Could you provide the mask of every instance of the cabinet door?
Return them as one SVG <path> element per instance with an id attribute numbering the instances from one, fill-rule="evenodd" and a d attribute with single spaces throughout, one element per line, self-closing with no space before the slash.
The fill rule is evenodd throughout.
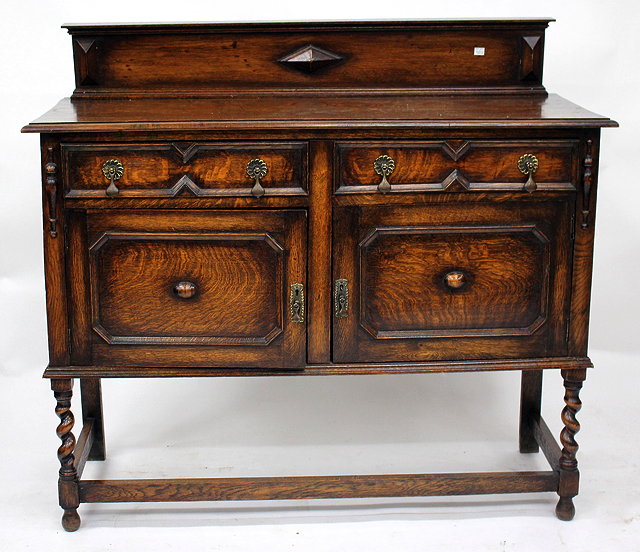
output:
<path id="1" fill-rule="evenodd" d="M 334 314 L 333 359 L 337 362 L 388 362 L 556 356 L 566 354 L 566 334 L 570 278 L 571 218 L 573 199 L 561 199 L 532 201 L 437 203 L 415 206 L 336 207 L 334 235 L 334 279 L 338 286 L 348 285 L 348 306 Z M 335 299 L 345 301 L 343 287 L 337 290 Z"/>
<path id="2" fill-rule="evenodd" d="M 76 291 L 79 301 L 74 301 L 74 355 L 81 357 L 83 349 L 88 358 L 78 360 L 98 365 L 251 367 L 260 368 L 302 368 L 305 360 L 306 325 L 303 304 L 306 268 L 306 224 L 304 211 L 114 211 L 89 213 L 86 217 L 86 239 L 72 239 L 70 259 L 86 263 L 84 268 L 71 266 L 85 286 L 85 291 Z M 89 298 L 84 306 L 82 296 Z"/>

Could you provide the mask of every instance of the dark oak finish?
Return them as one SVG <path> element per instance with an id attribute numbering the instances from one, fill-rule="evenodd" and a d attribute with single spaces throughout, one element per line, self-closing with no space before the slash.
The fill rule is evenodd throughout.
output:
<path id="1" fill-rule="evenodd" d="M 578 463 L 576 457 L 578 446 L 575 436 L 580 429 L 580 425 L 576 417 L 582 405 L 579 396 L 579 392 L 586 377 L 586 370 L 578 370 L 574 371 L 562 371 L 564 381 L 565 393 L 564 399 L 565 407 L 562 412 L 562 419 L 564 426 L 560 436 L 562 447 L 559 463 L 560 477 L 558 493 L 560 497 L 556 509 L 556 513 L 559 519 L 568 521 L 574 518 L 575 512 L 573 498 L 578 494 L 579 480 Z"/>
<path id="2" fill-rule="evenodd" d="M 70 25 L 77 89 L 22 131 L 41 133 L 43 229 L 49 353 L 45 377 L 51 378 L 59 418 L 59 492 L 65 530 L 74 531 L 81 525 L 77 510 L 81 502 L 236 500 L 558 492 L 557 517 L 571 520 L 578 491 L 577 446 L 579 391 L 591 364 L 587 348 L 592 261 L 601 128 L 618 124 L 546 91 L 542 84 L 545 32 L 549 19 L 189 24 Z M 360 375 L 521 370 L 519 449 L 524 453 L 543 451 L 551 471 L 195 479 L 81 480 L 86 461 L 106 459 L 101 378 Z M 566 391 L 560 447 L 541 416 L 542 372 L 561 369 Z M 76 442 L 71 404 L 73 379 L 80 379 L 83 424 Z"/>
<path id="3" fill-rule="evenodd" d="M 541 413 L 542 388 L 543 374 L 542 370 L 536 371 L 523 371 L 521 379 L 520 415 L 519 438 L 519 447 L 521 453 L 535 453 L 539 451 L 538 440 L 535 433 L 537 425 L 540 421 Z"/>
<path id="4" fill-rule="evenodd" d="M 72 286 L 89 286 L 92 316 L 90 342 L 93 362 L 132 366 L 151 366 L 170 363 L 176 366 L 255 366 L 282 368 L 301 368 L 305 360 L 306 326 L 292 322 L 289 312 L 289 289 L 293 283 L 305 284 L 306 235 L 304 211 L 156 211 L 152 212 L 128 211 L 94 212 L 87 216 L 88 250 L 71 252 L 79 257 L 89 256 L 90 281 L 75 281 Z M 186 300 L 175 293 L 175 286 L 185 280 L 195 283 L 195 294 Z"/>
<path id="5" fill-rule="evenodd" d="M 545 202 L 516 201 L 497 205 L 448 203 L 435 205 L 344 208 L 336 209 L 334 235 L 334 277 L 349 280 L 351 313 L 347 317 L 334 320 L 334 362 L 388 362 L 399 358 L 415 361 L 447 359 L 508 358 L 541 355 L 558 356 L 566 354 L 566 318 L 570 273 L 567 237 L 570 232 L 572 201 L 568 198 Z M 462 271 L 466 284 L 456 289 L 446 285 L 445 276 L 455 270 Z"/>
<path id="6" fill-rule="evenodd" d="M 554 471 L 505 472 L 381 475 L 348 475 L 340 476 L 232 478 L 154 480 L 87 480 L 80 483 L 79 490 L 82 502 L 155 502 L 172 501 L 317 499 L 328 498 L 442 496 L 554 491 L 558 483 L 558 474 Z"/>
<path id="7" fill-rule="evenodd" d="M 364 129 L 385 129 L 384 137 L 389 139 L 389 132 L 400 130 L 516 128 L 530 130 L 538 128 L 551 129 L 616 127 L 617 123 L 580 107 L 555 94 L 532 96 L 514 94 L 440 95 L 428 89 L 404 94 L 394 89 L 388 94 L 369 94 L 318 92 L 314 95 L 296 90 L 294 95 L 253 94 L 187 99 L 153 99 L 137 98 L 122 100 L 109 98 L 108 102 L 90 98 L 63 99 L 51 110 L 24 128 L 24 132 L 63 133 L 90 132 L 151 131 L 155 133 L 165 131 L 192 132 L 215 131 L 285 131 L 294 129 L 305 130 L 349 130 L 353 139 L 353 131 Z"/>
<path id="8" fill-rule="evenodd" d="M 47 366 L 44 376 L 48 378 L 67 377 L 79 377 L 83 376 L 104 378 L 117 377 L 178 377 L 223 376 L 227 377 L 248 376 L 286 376 L 299 375 L 308 376 L 341 375 L 399 374 L 418 373 L 496 371 L 511 370 L 534 371 L 542 369 L 569 369 L 592 368 L 594 364 L 586 357 L 555 357 L 551 358 L 494 359 L 457 361 L 448 360 L 427 362 L 353 363 L 306 364 L 302 370 L 280 370 L 268 368 L 208 368 L 165 366 L 128 366 L 124 367 L 112 366 Z"/>
<path id="9" fill-rule="evenodd" d="M 369 89 L 373 79 L 376 88 L 475 87 L 480 82 L 487 88 L 510 87 L 533 91 L 541 89 L 544 35 L 549 19 L 438 22 L 434 21 L 354 23 L 350 22 L 240 25 L 110 26 L 66 26 L 73 38 L 76 70 L 76 95 L 96 93 L 150 94 L 226 90 L 330 88 L 337 89 Z M 290 63 L 311 47 L 315 47 L 314 63 Z M 398 61 L 408 57 L 410 48 L 410 61 L 399 70 Z M 437 67 L 436 71 L 426 71 L 425 67 Z"/>
<path id="10" fill-rule="evenodd" d="M 526 179 L 518 169 L 518 159 L 526 153 L 535 154 L 539 161 L 539 167 L 535 175 L 538 190 L 574 190 L 577 176 L 577 151 L 578 141 L 507 141 L 455 140 L 423 143 L 417 142 L 337 143 L 336 164 L 339 168 L 336 181 L 336 193 L 351 193 L 374 192 L 379 178 L 373 170 L 374 159 L 380 155 L 388 155 L 395 161 L 395 168 L 389 179 L 393 192 L 454 191 L 476 190 L 491 191 L 503 190 L 522 191 Z"/>
<path id="11" fill-rule="evenodd" d="M 82 401 L 82 411 L 83 423 L 86 425 L 90 420 L 92 425 L 91 430 L 91 440 L 88 446 L 88 454 L 87 458 L 90 460 L 105 460 L 106 456 L 106 451 L 103 420 L 102 395 L 101 382 L 100 378 L 80 378 L 80 386 Z"/>
<path id="12" fill-rule="evenodd" d="M 124 170 L 121 178 L 117 180 L 117 197 L 127 198 L 172 197 L 183 195 L 199 197 L 249 195 L 254 184 L 247 174 L 247 165 L 253 159 L 260 158 L 267 164 L 268 172 L 261 182 L 265 189 L 265 195 L 306 195 L 306 163 L 307 155 L 305 143 L 278 143 L 214 144 L 195 142 L 177 142 L 169 144 L 62 144 L 67 187 L 64 198 L 104 197 L 109 182 L 102 173 L 102 165 L 110 159 L 116 158 L 122 163 Z"/>
<path id="13" fill-rule="evenodd" d="M 59 504 L 63 508 L 62 527 L 68 531 L 74 531 L 78 529 L 81 521 L 77 511 L 80 501 L 78 493 L 78 474 L 76 460 L 74 456 L 74 449 L 76 449 L 76 440 L 72 430 L 75 424 L 74 416 L 71 410 L 71 403 L 73 384 L 73 379 L 55 379 L 50 382 L 57 403 L 55 409 L 56 415 L 60 418 L 60 422 L 56 429 L 56 433 L 61 441 L 57 454 L 60 465 L 58 484 L 59 494 Z M 78 458 L 82 458 L 83 454 L 79 454 Z"/>

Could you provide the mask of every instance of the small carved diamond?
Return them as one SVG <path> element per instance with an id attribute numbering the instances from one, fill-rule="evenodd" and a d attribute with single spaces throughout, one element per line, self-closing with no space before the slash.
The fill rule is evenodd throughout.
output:
<path id="1" fill-rule="evenodd" d="M 307 45 L 277 60 L 281 63 L 304 73 L 310 74 L 322 68 L 336 64 L 343 60 L 342 56 L 314 45 Z"/>

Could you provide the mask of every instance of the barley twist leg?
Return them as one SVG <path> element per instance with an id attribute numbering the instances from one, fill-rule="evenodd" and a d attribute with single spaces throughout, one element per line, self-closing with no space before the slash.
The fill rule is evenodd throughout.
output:
<path id="1" fill-rule="evenodd" d="M 77 512 L 79 504 L 77 472 L 74 463 L 74 457 L 73 453 L 76 443 L 72 430 L 75 422 L 71 407 L 73 380 L 69 379 L 62 380 L 52 380 L 52 387 L 56 401 L 57 401 L 55 411 L 60 420 L 59 424 L 56 429 L 56 434 L 62 442 L 56 454 L 60 463 L 59 476 L 59 502 L 64 511 L 62 518 L 62 526 L 67 531 L 76 531 L 80 525 L 80 518 Z"/>
<path id="2" fill-rule="evenodd" d="M 578 446 L 575 436 L 581 428 L 576 416 L 582 405 L 579 397 L 579 393 L 586 375 L 586 370 L 562 371 L 565 390 L 564 400 L 565 404 L 561 416 L 564 427 L 561 432 L 560 439 L 562 450 L 560 460 L 560 478 L 558 494 L 560 498 L 556 507 L 556 514 L 559 519 L 567 521 L 573 519 L 575 512 L 573 498 L 578 494 L 579 478 L 578 463 L 576 457 Z"/>

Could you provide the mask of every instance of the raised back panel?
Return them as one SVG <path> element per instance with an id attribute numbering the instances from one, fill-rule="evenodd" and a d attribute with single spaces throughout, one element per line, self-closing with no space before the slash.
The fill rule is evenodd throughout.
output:
<path id="1" fill-rule="evenodd" d="M 471 89 L 543 91 L 542 78 L 544 31 L 550 19 L 529 20 L 295 23 L 275 24 L 211 24 L 66 26 L 72 35 L 77 88 L 75 94 L 99 93 L 111 95 L 162 94 L 181 92 L 197 95 L 233 90 L 269 91 L 284 90 L 388 90 Z"/>

